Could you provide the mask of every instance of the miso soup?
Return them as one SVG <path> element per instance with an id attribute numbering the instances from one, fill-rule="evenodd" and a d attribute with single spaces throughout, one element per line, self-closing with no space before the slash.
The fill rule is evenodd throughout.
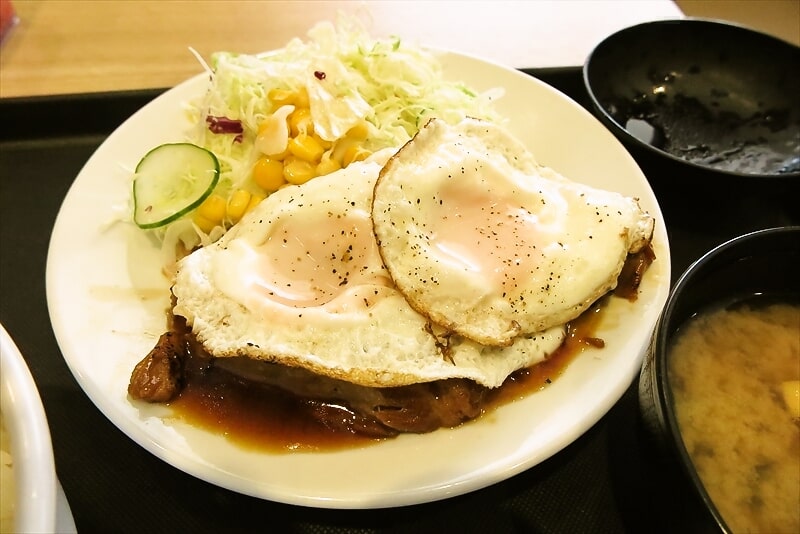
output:
<path id="1" fill-rule="evenodd" d="M 759 303 L 752 301 L 725 308 L 710 310 L 693 317 L 678 331 L 670 348 L 668 375 L 673 395 L 677 420 L 685 447 L 706 490 L 723 519 L 734 533 L 756 532 L 776 534 L 800 532 L 800 422 L 797 389 L 800 379 L 800 305 L 783 303 Z"/>

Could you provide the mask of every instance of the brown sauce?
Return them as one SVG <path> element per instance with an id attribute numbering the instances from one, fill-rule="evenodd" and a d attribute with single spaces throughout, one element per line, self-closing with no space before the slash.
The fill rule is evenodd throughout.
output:
<path id="1" fill-rule="evenodd" d="M 169 404 L 179 418 L 190 424 L 221 434 L 241 447 L 273 452 L 283 452 L 299 450 L 333 450 L 377 443 L 386 438 L 377 439 L 347 432 L 333 432 L 306 415 L 307 406 L 288 395 L 215 369 L 205 358 L 188 358 L 185 385 L 179 396 Z M 518 371 L 509 377 L 501 387 L 491 391 L 482 410 L 482 415 L 503 405 L 528 396 L 545 388 L 562 374 L 571 362 L 587 347 L 602 347 L 602 340 L 593 337 L 605 300 L 603 299 L 570 324 L 567 338 L 560 348 L 545 361 L 532 367 Z"/>

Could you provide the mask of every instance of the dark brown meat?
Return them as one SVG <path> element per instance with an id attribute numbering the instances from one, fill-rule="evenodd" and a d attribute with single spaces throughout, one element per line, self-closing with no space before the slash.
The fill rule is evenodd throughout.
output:
<path id="1" fill-rule="evenodd" d="M 281 390 L 307 403 L 309 414 L 327 427 L 375 436 L 392 435 L 400 432 L 421 433 L 429 432 L 441 427 L 451 427 L 478 416 L 481 410 L 487 389 L 467 379 L 452 379 L 399 387 L 377 388 L 362 386 L 312 373 L 303 369 L 256 361 L 248 358 L 222 358 L 214 360 L 215 367 L 250 381 Z"/>
<path id="2" fill-rule="evenodd" d="M 443 427 L 455 426 L 480 414 L 487 389 L 469 380 L 455 379 L 390 388 L 377 388 L 362 386 L 316 374 L 304 369 L 258 361 L 248 358 L 222 358 L 210 359 L 200 350 L 191 333 L 178 326 L 162 335 L 153 349 L 133 370 L 127 393 L 133 398 L 150 402 L 168 402 L 177 397 L 190 375 L 211 373 L 226 374 L 233 380 L 243 380 L 281 395 L 292 397 L 306 415 L 329 429 L 377 437 L 386 437 L 405 432 L 424 433 Z"/>
<path id="3" fill-rule="evenodd" d="M 149 352 L 145 358 L 136 365 L 132 373 L 128 388 L 129 395 L 133 398 L 150 402 L 167 402 L 173 399 L 180 391 L 183 381 L 183 367 L 186 354 L 184 338 L 181 334 L 169 331 L 161 335 L 155 347 Z"/>
<path id="4" fill-rule="evenodd" d="M 451 379 L 395 388 L 381 388 L 382 399 L 380 403 L 370 405 L 357 402 L 352 403 L 357 409 L 367 412 L 388 427 L 404 432 L 425 433 L 441 427 L 453 427 L 480 415 L 486 389 L 469 380 L 461 379 Z"/>
<path id="5" fill-rule="evenodd" d="M 645 272 L 655 259 L 655 254 L 650 244 L 639 251 L 628 256 L 618 279 L 616 288 L 613 293 L 619 297 L 634 301 L 638 295 L 638 288 Z"/>
<path id="6" fill-rule="evenodd" d="M 367 415 L 361 414 L 345 406 L 314 400 L 306 400 L 303 412 L 327 429 L 336 432 L 343 432 L 362 435 L 372 438 L 382 438 L 396 436 L 399 432 L 384 425 L 376 419 Z"/>

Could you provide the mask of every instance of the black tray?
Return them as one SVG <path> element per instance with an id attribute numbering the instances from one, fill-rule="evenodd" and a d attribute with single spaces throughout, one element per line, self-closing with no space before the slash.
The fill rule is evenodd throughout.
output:
<path id="1" fill-rule="evenodd" d="M 79 387 L 65 364 L 50 326 L 45 296 L 45 265 L 50 233 L 65 193 L 89 156 L 118 125 L 162 90 L 12 99 L 0 99 L 0 116 L 6 126 L 0 132 L 0 320 L 20 347 L 38 386 L 49 421 L 58 476 L 66 493 L 79 532 L 307 532 L 311 533 L 432 532 L 642 532 L 670 524 L 656 496 L 665 488 L 639 431 L 635 383 L 606 416 L 572 444 L 548 460 L 504 482 L 476 492 L 435 503 L 385 510 L 347 511 L 312 509 L 280 504 L 248 497 L 208 484 L 166 464 L 133 442 L 101 414 Z M 691 228 L 679 203 L 663 204 L 673 256 L 673 280 L 701 253 L 742 230 Z M 525 70 L 587 106 L 579 69 Z M 649 177 L 659 170 L 642 168 Z"/>

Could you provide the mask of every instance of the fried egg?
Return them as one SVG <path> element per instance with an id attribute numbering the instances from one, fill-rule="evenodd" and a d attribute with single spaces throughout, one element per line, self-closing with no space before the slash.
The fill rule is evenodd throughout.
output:
<path id="1" fill-rule="evenodd" d="M 628 254 L 639 250 L 651 240 L 655 221 L 630 197 L 577 183 L 536 162 L 534 156 L 501 125 L 469 118 L 455 125 L 434 118 L 388 161 L 377 180 L 373 196 L 372 219 L 381 257 L 395 284 L 412 308 L 443 328 L 485 345 L 509 346 L 520 336 L 543 331 L 574 319 L 614 286 Z"/>
<path id="2" fill-rule="evenodd" d="M 196 337 L 210 354 L 219 358 L 241 356 L 308 369 L 316 373 L 367 386 L 397 386 L 457 377 L 471 379 L 488 387 L 498 387 L 513 371 L 542 361 L 560 346 L 566 334 L 562 324 L 517 338 L 507 347 L 488 347 L 442 330 L 408 304 L 382 261 L 371 220 L 373 191 L 380 171 L 394 150 L 389 150 L 298 186 L 285 187 L 269 196 L 215 243 L 197 250 L 179 261 L 174 286 L 175 314 L 185 317 Z"/>

